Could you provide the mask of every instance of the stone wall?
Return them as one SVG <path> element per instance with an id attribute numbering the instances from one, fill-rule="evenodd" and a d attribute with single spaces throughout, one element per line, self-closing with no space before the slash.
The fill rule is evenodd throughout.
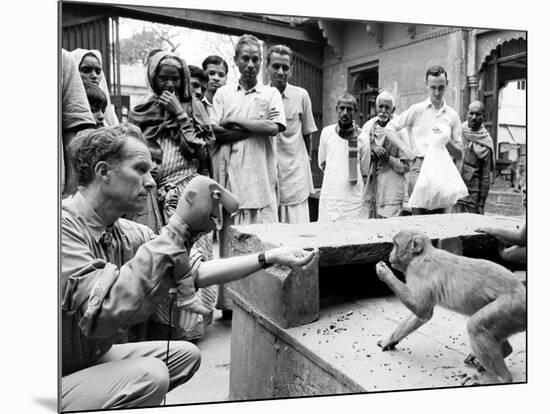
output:
<path id="1" fill-rule="evenodd" d="M 336 122 L 335 104 L 338 95 L 351 87 L 350 71 L 366 63 L 378 63 L 379 87 L 391 91 L 397 97 L 397 112 L 401 112 L 412 104 L 428 98 L 425 86 L 425 72 L 431 65 L 441 65 L 448 71 L 449 86 L 446 96 L 447 103 L 463 117 L 462 110 L 463 95 L 467 90 L 463 33 L 460 29 L 443 27 L 419 34 L 415 39 L 411 39 L 401 24 L 384 24 L 384 37 L 388 42 L 379 47 L 372 36 L 366 32 L 364 25 L 352 24 L 343 27 L 343 45 L 350 45 L 343 48 L 342 58 L 338 59 L 327 45 L 325 49 L 325 62 L 323 76 L 323 126 Z M 356 49 L 351 48 L 352 43 Z"/>

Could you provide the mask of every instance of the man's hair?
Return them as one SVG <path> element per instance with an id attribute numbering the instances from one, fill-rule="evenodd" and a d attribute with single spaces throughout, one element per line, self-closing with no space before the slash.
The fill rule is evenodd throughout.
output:
<path id="1" fill-rule="evenodd" d="M 266 60 L 266 64 L 269 65 L 271 56 L 272 53 L 276 53 L 282 55 L 288 55 L 290 59 L 291 63 L 292 62 L 293 54 L 292 50 L 287 46 L 282 44 L 278 44 L 278 45 L 271 46 L 268 50 Z"/>
<path id="2" fill-rule="evenodd" d="M 188 66 L 190 74 L 190 77 L 194 77 L 198 78 L 201 82 L 208 83 L 209 78 L 205 71 L 199 67 L 194 65 L 190 65 Z"/>
<path id="3" fill-rule="evenodd" d="M 395 99 L 393 95 L 390 92 L 386 91 L 381 91 L 376 98 L 376 100 L 375 104 L 378 105 L 380 100 L 387 100 L 391 102 L 392 107 L 395 107 Z"/>
<path id="4" fill-rule="evenodd" d="M 103 111 L 105 111 L 107 104 L 107 98 L 105 94 L 100 87 L 94 84 L 90 84 L 85 86 L 88 102 L 93 113 L 95 110 L 100 109 Z"/>
<path id="5" fill-rule="evenodd" d="M 447 73 L 444 68 L 438 65 L 437 65 L 430 67 L 426 72 L 426 74 L 425 79 L 427 83 L 428 77 L 429 76 L 434 76 L 436 77 L 442 75 L 440 74 L 444 74 L 445 76 L 446 81 L 447 79 Z"/>
<path id="6" fill-rule="evenodd" d="M 203 70 L 206 70 L 208 65 L 210 64 L 217 65 L 223 65 L 224 68 L 227 76 L 228 70 L 228 65 L 226 61 L 221 57 L 217 55 L 210 55 L 203 60 L 202 65 Z"/>
<path id="7" fill-rule="evenodd" d="M 482 102 L 478 100 L 474 100 L 469 104 L 468 109 L 472 104 L 476 104 L 479 105 L 480 109 L 484 114 L 485 112 L 485 106 Z"/>
<path id="8" fill-rule="evenodd" d="M 98 163 L 102 161 L 111 162 L 118 162 L 124 160 L 126 155 L 125 150 L 128 137 L 133 137 L 145 143 L 145 140 L 139 128 L 129 123 L 125 123 L 117 126 L 85 130 L 78 133 L 70 146 L 70 150 L 71 160 L 75 171 L 77 184 L 82 186 L 86 186 L 93 182 L 95 175 L 94 169 Z"/>
<path id="9" fill-rule="evenodd" d="M 250 34 L 244 34 L 239 38 L 235 47 L 235 56 L 238 56 L 240 49 L 244 46 L 253 44 L 257 46 L 260 51 L 260 54 L 262 49 L 260 40 L 255 36 Z"/>
<path id="10" fill-rule="evenodd" d="M 347 92 L 344 93 L 337 98 L 336 105 L 337 108 L 341 101 L 352 101 L 356 110 L 358 109 L 358 105 L 357 100 L 353 95 Z"/>

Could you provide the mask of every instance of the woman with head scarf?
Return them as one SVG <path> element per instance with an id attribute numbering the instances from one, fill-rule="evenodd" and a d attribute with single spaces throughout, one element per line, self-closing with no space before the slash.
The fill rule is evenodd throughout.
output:
<path id="1" fill-rule="evenodd" d="M 152 92 L 143 103 L 130 110 L 129 121 L 141 129 L 151 149 L 160 150 L 162 157 L 162 161 L 158 168 L 157 185 L 166 221 L 172 215 L 180 195 L 186 183 L 199 173 L 208 174 L 206 166 L 207 156 L 207 147 L 214 139 L 208 116 L 202 105 L 191 93 L 189 71 L 185 61 L 171 52 L 160 51 L 149 59 L 147 70 L 147 80 Z"/>
<path id="2" fill-rule="evenodd" d="M 185 61 L 173 53 L 160 50 L 148 59 L 147 70 L 147 81 L 152 92 L 143 103 L 136 106 L 130 112 L 128 121 L 141 129 L 147 141 L 152 154 L 160 153 L 160 163 L 157 167 L 156 178 L 158 193 L 158 201 L 165 223 L 173 215 L 181 194 L 189 181 L 199 174 L 208 175 L 208 156 L 207 147 L 215 142 L 208 114 L 201 103 L 191 93 L 189 69 Z M 149 339 L 161 338 L 167 330 L 169 315 L 169 297 L 166 297 L 153 315 L 149 327 Z M 189 333 L 175 326 L 170 330 L 174 339 L 190 339 L 190 334 L 194 337 L 202 335 L 207 322 L 196 314 L 187 316 L 195 318 L 195 326 Z M 213 258 L 211 233 L 199 238 L 194 245 L 206 261 Z M 213 311 L 216 294 L 216 285 L 203 289 L 199 289 L 198 295 L 203 305 Z"/>
<path id="3" fill-rule="evenodd" d="M 105 112 L 105 126 L 114 126 L 119 124 L 113 105 L 111 104 L 109 91 L 102 68 L 102 54 L 97 50 L 91 50 L 78 48 L 70 52 L 74 59 L 79 70 L 85 88 L 90 85 L 95 85 L 100 87 L 107 97 L 107 104 Z"/>

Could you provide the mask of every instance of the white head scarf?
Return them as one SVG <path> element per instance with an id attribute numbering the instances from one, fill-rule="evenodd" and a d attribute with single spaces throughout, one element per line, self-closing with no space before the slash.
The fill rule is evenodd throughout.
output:
<path id="1" fill-rule="evenodd" d="M 100 51 L 95 49 L 91 50 L 78 48 L 70 52 L 74 59 L 78 68 L 79 68 L 85 56 L 90 54 L 97 58 L 102 69 L 99 86 L 105 94 L 107 98 L 107 106 L 105 112 L 105 126 L 114 126 L 119 124 L 119 122 L 113 107 L 110 100 L 110 94 L 104 74 L 103 67 L 102 56 Z"/>

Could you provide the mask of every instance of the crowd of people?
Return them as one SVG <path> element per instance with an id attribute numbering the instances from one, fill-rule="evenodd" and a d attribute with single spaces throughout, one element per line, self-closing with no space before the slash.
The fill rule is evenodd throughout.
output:
<path id="1" fill-rule="evenodd" d="M 310 221 L 308 197 L 314 192 L 308 145 L 317 129 L 308 90 L 291 84 L 293 51 L 283 44 L 270 47 L 264 59 L 270 83 L 264 86 L 258 78 L 262 68 L 262 43 L 254 35 L 242 35 L 236 43 L 234 61 L 241 75 L 236 84 L 227 84 L 228 62 L 216 55 L 205 57 L 201 67 L 190 65 L 178 54 L 161 50 L 150 52 L 145 73 L 151 93 L 130 111 L 127 124 L 118 123 L 103 74 L 101 54 L 95 50 L 62 51 L 62 255 L 61 259 L 62 339 L 62 410 L 77 410 L 159 405 L 168 390 L 188 380 L 200 366 L 200 352 L 190 341 L 203 336 L 215 306 L 228 318 L 232 308 L 226 284 L 275 263 L 291 266 L 306 266 L 314 260 L 318 252 L 287 247 L 236 258 L 227 258 L 229 225 L 259 223 L 306 223 Z M 443 99 L 448 83 L 446 70 L 436 65 L 426 72 L 427 99 L 396 115 L 395 96 L 382 90 L 376 100 L 376 116 L 360 128 L 356 123 L 357 99 L 348 92 L 336 98 L 337 123 L 323 127 L 318 152 L 319 166 L 324 173 L 319 203 L 319 221 L 364 218 L 379 219 L 407 214 L 407 204 L 413 215 L 457 211 L 483 214 L 494 162 L 493 141 L 483 126 L 484 104 L 472 101 L 465 124 Z M 217 230 L 221 259 L 213 259 L 213 230 Z M 436 165 L 443 169 L 440 174 L 429 174 Z M 165 339 L 173 340 L 167 353 Z"/>

